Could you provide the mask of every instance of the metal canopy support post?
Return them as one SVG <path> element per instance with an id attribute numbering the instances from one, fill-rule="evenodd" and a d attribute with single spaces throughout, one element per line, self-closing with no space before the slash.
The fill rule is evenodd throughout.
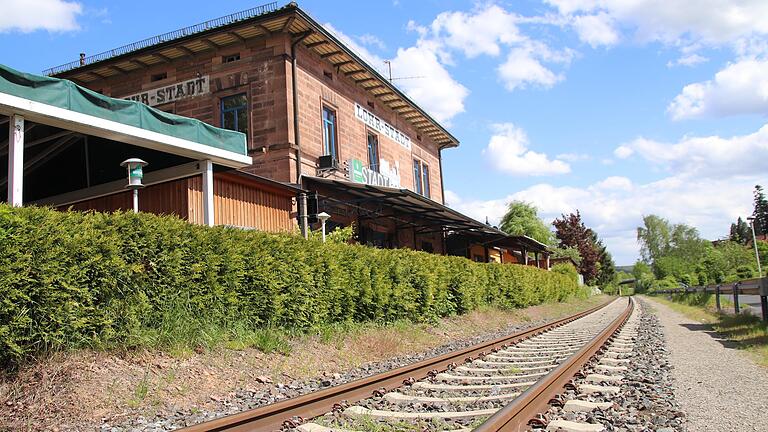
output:
<path id="1" fill-rule="evenodd" d="M 540 268 L 539 252 L 534 252 L 534 256 L 536 261 L 536 267 L 539 268 Z"/>
<path id="2" fill-rule="evenodd" d="M 213 165 L 211 160 L 205 160 L 200 162 L 203 164 L 202 175 L 203 185 L 202 189 L 203 195 L 203 214 L 204 224 L 208 226 L 213 226 L 215 222 L 214 219 L 214 193 L 213 170 Z"/>
<path id="3" fill-rule="evenodd" d="M 10 119 L 9 136 L 8 143 L 9 147 L 8 160 L 8 191 L 7 195 L 8 203 L 14 206 L 22 206 L 23 202 L 23 175 L 24 153 L 24 117 L 17 115 L 12 115 Z"/>
<path id="4" fill-rule="evenodd" d="M 526 248 L 524 248 L 522 249 L 523 259 L 523 263 L 524 265 L 528 265 L 528 252 Z"/>
<path id="5" fill-rule="evenodd" d="M 546 269 L 549 270 L 551 269 L 550 258 L 550 254 L 546 254 Z"/>
<path id="6" fill-rule="evenodd" d="M 740 283 L 738 282 L 733 285 L 734 310 L 737 315 L 740 311 L 739 299 L 739 295 Z"/>
<path id="7" fill-rule="evenodd" d="M 300 228 L 302 236 L 306 239 L 308 238 L 308 226 L 307 203 L 307 195 L 304 191 L 299 194 L 299 200 L 298 207 Z"/>

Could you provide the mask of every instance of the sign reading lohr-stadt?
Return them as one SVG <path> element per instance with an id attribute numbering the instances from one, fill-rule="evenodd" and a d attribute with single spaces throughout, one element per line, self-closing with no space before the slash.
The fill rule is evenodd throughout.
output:
<path id="1" fill-rule="evenodd" d="M 210 93 L 210 88 L 209 77 L 208 75 L 176 83 L 166 86 L 123 97 L 123 99 L 137 101 L 149 106 L 155 106 L 173 102 L 182 99 L 204 95 Z"/>

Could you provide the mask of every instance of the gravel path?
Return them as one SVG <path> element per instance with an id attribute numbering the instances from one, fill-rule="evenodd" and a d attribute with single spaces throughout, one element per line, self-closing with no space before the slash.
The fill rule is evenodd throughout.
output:
<path id="1" fill-rule="evenodd" d="M 651 299 L 646 298 L 655 310 L 664 328 L 670 353 L 669 360 L 674 368 L 672 374 L 676 384 L 676 398 L 687 415 L 686 429 L 690 431 L 768 431 L 768 370 L 760 367 L 733 348 L 726 348 L 727 342 L 714 333 L 705 329 L 698 323 Z"/>

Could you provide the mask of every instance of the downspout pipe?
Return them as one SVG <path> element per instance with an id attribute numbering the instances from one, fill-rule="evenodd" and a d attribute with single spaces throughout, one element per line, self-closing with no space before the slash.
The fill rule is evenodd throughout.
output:
<path id="1" fill-rule="evenodd" d="M 443 178 L 442 154 L 443 147 L 444 146 L 440 146 L 438 149 L 438 160 L 440 177 L 441 193 L 441 200 L 443 205 L 445 205 L 445 190 Z"/>
<path id="2" fill-rule="evenodd" d="M 312 34 L 312 31 L 308 31 L 303 33 L 293 40 L 291 46 L 291 61 L 292 83 L 293 122 L 294 135 L 294 139 L 296 147 L 296 165 L 297 173 L 296 182 L 301 188 L 302 180 L 302 155 L 299 126 L 299 109 L 297 83 L 298 78 L 297 73 L 297 61 L 296 48 L 299 43 Z"/>

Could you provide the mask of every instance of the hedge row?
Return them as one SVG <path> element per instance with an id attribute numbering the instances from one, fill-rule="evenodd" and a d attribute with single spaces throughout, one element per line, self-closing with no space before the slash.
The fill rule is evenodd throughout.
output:
<path id="1" fill-rule="evenodd" d="M 130 347 L 143 344 L 137 335 L 180 322 L 213 324 L 224 327 L 244 323 L 252 329 L 274 326 L 304 328 L 327 323 L 406 320 L 421 321 L 466 312 L 483 305 L 519 308 L 549 300 L 559 300 L 579 292 L 577 285 L 570 277 L 525 266 L 482 264 L 458 257 L 446 257 L 406 250 L 384 250 L 345 244 L 324 244 L 287 234 L 279 235 L 221 227 L 199 227 L 176 218 L 148 214 L 60 212 L 45 208 L 0 206 L 0 365 L 8 367 L 44 351 L 66 347 Z"/>

